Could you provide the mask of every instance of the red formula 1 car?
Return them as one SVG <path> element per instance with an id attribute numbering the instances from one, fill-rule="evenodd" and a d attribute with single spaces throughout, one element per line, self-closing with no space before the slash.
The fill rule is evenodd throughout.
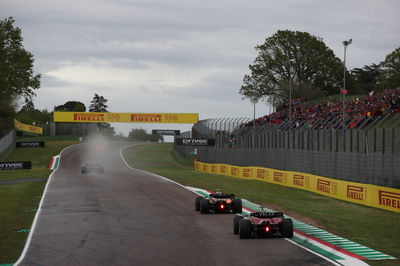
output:
<path id="1" fill-rule="evenodd" d="M 200 196 L 195 199 L 195 211 L 199 211 L 203 214 L 214 213 L 242 213 L 242 199 L 235 198 L 234 194 L 227 194 L 217 191 L 216 193 L 212 193 L 205 197 Z"/>
<path id="2" fill-rule="evenodd" d="M 293 237 L 293 223 L 291 218 L 285 218 L 282 212 L 266 212 L 262 207 L 259 211 L 245 216 L 241 215 L 236 215 L 233 220 L 233 230 L 234 234 L 239 234 L 241 239 L 256 237 L 278 237 L 289 238 Z"/>

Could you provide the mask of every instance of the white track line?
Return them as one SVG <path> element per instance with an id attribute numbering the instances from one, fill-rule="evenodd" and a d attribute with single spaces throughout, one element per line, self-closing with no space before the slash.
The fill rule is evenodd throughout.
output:
<path id="1" fill-rule="evenodd" d="M 40 214 L 46 193 L 47 193 L 48 187 L 51 182 L 53 175 L 57 170 L 61 163 L 61 154 L 66 150 L 72 147 L 78 145 L 82 145 L 80 144 L 74 144 L 63 149 L 60 153 L 60 159 L 57 168 L 50 175 L 48 179 L 43 193 L 39 204 L 38 211 L 37 211 L 32 224 L 30 231 L 23 250 L 19 258 L 16 263 L 12 264 L 15 266 L 19 265 L 25 257 L 29 248 L 35 228 L 36 228 L 38 218 Z"/>

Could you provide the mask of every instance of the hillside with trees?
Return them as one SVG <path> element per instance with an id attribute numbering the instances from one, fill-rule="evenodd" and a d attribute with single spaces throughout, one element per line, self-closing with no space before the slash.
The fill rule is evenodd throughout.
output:
<path id="1" fill-rule="evenodd" d="M 24 48 L 23 45 L 22 30 L 19 28 L 14 26 L 15 20 L 11 17 L 10 17 L 0 21 L 0 136 L 6 133 L 13 128 L 13 121 L 16 115 L 17 103 L 20 99 L 25 99 L 25 102 L 32 102 L 32 100 L 35 95 L 35 90 L 39 89 L 40 85 L 40 74 L 35 74 L 33 69 L 34 61 L 33 55 Z"/>
<path id="2" fill-rule="evenodd" d="M 239 92 L 244 98 L 254 102 L 264 101 L 271 104 L 276 108 L 280 109 L 289 102 L 290 94 L 292 99 L 302 99 L 307 101 L 332 95 L 338 94 L 343 85 L 343 77 L 344 67 L 343 63 L 324 42 L 322 38 L 314 36 L 306 32 L 283 30 L 279 30 L 273 35 L 267 38 L 264 43 L 255 47 L 258 54 L 253 64 L 249 66 L 251 74 L 243 76 L 243 84 Z M 377 64 L 367 65 L 361 68 L 355 68 L 351 71 L 345 70 L 346 80 L 346 88 L 349 94 L 367 94 L 373 91 L 378 92 L 388 89 L 393 89 L 400 86 L 400 47 L 386 56 L 385 60 Z"/>

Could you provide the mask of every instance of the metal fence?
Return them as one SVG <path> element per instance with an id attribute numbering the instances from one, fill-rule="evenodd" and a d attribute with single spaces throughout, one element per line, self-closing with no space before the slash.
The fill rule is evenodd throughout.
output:
<path id="1" fill-rule="evenodd" d="M 198 148 L 198 159 L 203 162 L 212 163 L 223 163 L 241 166 L 259 166 L 283 170 L 302 172 L 338 179 L 384 186 L 400 188 L 400 128 L 397 123 L 390 127 L 369 127 L 365 129 L 306 129 L 302 128 L 283 130 L 272 128 L 249 127 L 235 130 L 234 132 L 215 129 L 211 130 L 216 141 L 216 147 L 204 147 Z"/>
<path id="2" fill-rule="evenodd" d="M 339 152 L 316 151 L 304 150 L 291 150 L 278 148 L 264 149 L 232 149 L 210 148 L 198 148 L 198 159 L 203 162 L 212 163 L 222 163 L 243 166 L 259 166 L 282 170 L 301 172 L 337 179 L 363 183 L 373 184 L 390 187 L 400 188 L 400 162 L 399 157 L 389 153 L 361 153 Z"/>
<path id="3" fill-rule="evenodd" d="M 283 131 L 273 130 L 267 130 L 259 132 L 256 130 L 251 130 L 243 134 L 232 134 L 229 139 L 217 137 L 217 140 L 222 141 L 224 144 L 230 142 L 232 147 L 237 148 L 270 149 L 289 149 L 313 151 L 363 153 L 399 154 L 400 150 L 400 127 L 393 128 L 373 128 L 364 130 L 358 129 L 344 129 L 300 130 Z"/>
<path id="4" fill-rule="evenodd" d="M 0 156 L 4 152 L 12 145 L 14 145 L 15 139 L 15 132 L 16 131 L 12 130 L 10 132 L 0 139 Z"/>
<path id="5" fill-rule="evenodd" d="M 194 154 L 194 150 L 196 150 L 192 147 L 190 147 L 179 145 L 175 145 L 175 150 L 179 152 L 182 156 L 186 157 L 190 157 Z M 187 131 L 185 132 L 181 132 L 180 135 L 174 137 L 174 139 L 181 138 L 191 138 L 192 136 L 192 131 Z"/>
<path id="6" fill-rule="evenodd" d="M 215 118 L 211 119 L 201 120 L 193 126 L 192 131 L 193 138 L 213 138 L 217 133 L 222 132 L 227 133 L 231 133 L 236 129 L 238 125 L 248 122 L 251 119 L 247 118 Z"/>
<path id="7" fill-rule="evenodd" d="M 249 118 L 213 118 L 211 119 L 201 120 L 192 127 L 192 131 L 184 132 L 181 133 L 180 136 L 175 136 L 175 138 L 215 138 L 219 136 L 220 141 L 217 141 L 218 145 L 224 143 L 225 139 L 229 139 L 229 137 L 236 128 L 241 124 L 249 121 Z M 192 158 L 196 152 L 196 147 L 191 147 L 178 145 L 174 148 L 183 156 Z M 228 144 L 230 143 L 228 140 Z"/>

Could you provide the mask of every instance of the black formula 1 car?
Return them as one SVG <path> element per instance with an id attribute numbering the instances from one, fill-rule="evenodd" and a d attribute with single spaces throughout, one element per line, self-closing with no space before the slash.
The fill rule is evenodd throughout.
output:
<path id="1" fill-rule="evenodd" d="M 217 191 L 216 193 L 212 193 L 205 197 L 200 196 L 195 198 L 195 211 L 199 211 L 203 214 L 214 213 L 242 213 L 242 199 L 235 198 L 234 194 L 227 194 Z"/>
<path id="2" fill-rule="evenodd" d="M 81 167 L 81 173 L 84 174 L 104 174 L 104 168 L 101 166 L 97 164 L 85 164 L 85 165 Z"/>
<path id="3" fill-rule="evenodd" d="M 282 212 L 267 212 L 261 207 L 260 211 L 246 215 L 236 215 L 233 220 L 233 230 L 234 234 L 238 234 L 241 239 L 256 237 L 276 237 L 289 238 L 293 237 L 293 223 L 291 218 L 285 218 Z"/>

